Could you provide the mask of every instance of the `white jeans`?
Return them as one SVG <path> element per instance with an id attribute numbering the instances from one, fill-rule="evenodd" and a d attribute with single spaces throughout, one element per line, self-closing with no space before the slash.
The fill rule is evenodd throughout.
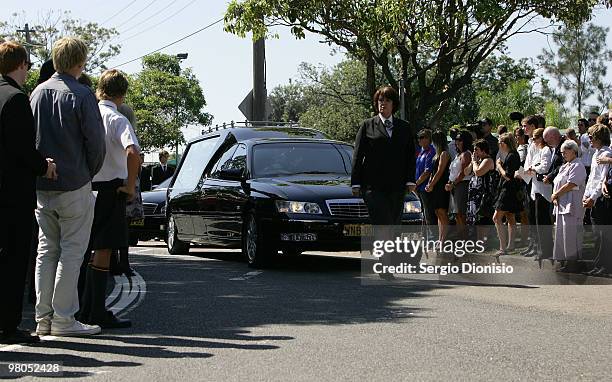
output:
<path id="1" fill-rule="evenodd" d="M 37 208 L 35 212 L 36 218 L 40 227 L 39 236 L 38 255 L 36 260 L 35 281 L 37 300 L 35 310 L 35 317 L 37 322 L 51 318 L 54 324 L 68 325 L 74 322 L 74 315 L 79 309 L 77 286 L 80 269 L 89 240 L 94 213 L 95 199 L 91 187 L 91 182 L 79 189 L 65 192 L 59 191 L 37 191 Z"/>

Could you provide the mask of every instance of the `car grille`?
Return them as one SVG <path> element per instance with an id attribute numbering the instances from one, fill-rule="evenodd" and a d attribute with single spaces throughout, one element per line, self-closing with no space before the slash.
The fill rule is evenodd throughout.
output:
<path id="1" fill-rule="evenodd" d="M 154 203 L 143 203 L 143 211 L 145 216 L 147 216 L 154 215 L 156 210 L 158 206 L 158 204 Z"/>
<path id="2" fill-rule="evenodd" d="M 363 199 L 336 199 L 334 200 L 327 200 L 326 203 L 331 215 L 340 217 L 359 218 L 366 218 L 369 216 L 368 212 L 367 207 Z"/>

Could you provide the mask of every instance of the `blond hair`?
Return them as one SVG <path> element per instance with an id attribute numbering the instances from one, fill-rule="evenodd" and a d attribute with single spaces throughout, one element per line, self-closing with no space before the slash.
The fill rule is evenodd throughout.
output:
<path id="1" fill-rule="evenodd" d="M 87 59 L 88 49 L 85 43 L 80 39 L 69 37 L 64 37 L 54 43 L 52 51 L 52 58 L 55 71 L 59 73 L 64 73 L 79 65 L 83 65 Z"/>
<path id="2" fill-rule="evenodd" d="M 127 92 L 128 86 L 129 86 L 127 78 L 122 72 L 116 69 L 111 69 L 105 71 L 101 76 L 98 83 L 96 94 L 99 100 L 109 100 L 115 98 L 124 96 Z"/>
<path id="3" fill-rule="evenodd" d="M 504 133 L 499 137 L 499 141 L 507 145 L 510 151 L 515 151 L 517 146 L 517 144 L 513 134 L 509 133 Z"/>

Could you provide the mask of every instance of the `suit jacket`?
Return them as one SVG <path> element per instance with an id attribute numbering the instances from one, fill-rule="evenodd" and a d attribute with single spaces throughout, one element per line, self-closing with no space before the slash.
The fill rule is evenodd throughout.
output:
<path id="1" fill-rule="evenodd" d="M 408 182 L 415 182 L 416 161 L 415 156 L 415 134 L 406 121 L 394 117 L 392 133 L 390 138 L 381 118 L 377 115 L 362 122 L 356 137 L 352 165 L 351 184 L 379 191 L 396 191 L 403 190 Z"/>
<path id="2" fill-rule="evenodd" d="M 158 164 L 151 169 L 151 177 L 152 181 L 151 182 L 153 186 L 159 185 L 161 183 L 165 180 L 173 176 L 175 169 L 174 167 L 167 165 L 166 167 L 166 171 L 163 171 L 161 164 Z"/>
<path id="3" fill-rule="evenodd" d="M 14 80 L 7 76 L 0 76 L 0 207 L 24 208 L 33 210 L 36 205 L 36 176 L 45 175 L 47 168 L 47 160 L 35 149 L 35 140 L 36 136 L 34 120 L 28 97 Z"/>
<path id="4" fill-rule="evenodd" d="M 550 182 L 552 183 L 559 172 L 560 168 L 564 164 L 564 160 L 562 156 L 561 147 L 566 138 L 562 138 L 558 146 L 553 149 L 551 160 L 551 165 L 549 171 L 545 175 L 549 177 Z"/>

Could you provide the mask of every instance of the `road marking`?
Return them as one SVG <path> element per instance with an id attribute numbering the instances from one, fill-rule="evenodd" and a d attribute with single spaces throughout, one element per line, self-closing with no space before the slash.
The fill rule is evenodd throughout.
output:
<path id="1" fill-rule="evenodd" d="M 231 281 L 241 281 L 250 279 L 259 275 L 263 273 L 263 271 L 252 271 L 250 272 L 249 272 L 240 277 L 232 278 L 228 279 Z"/>

